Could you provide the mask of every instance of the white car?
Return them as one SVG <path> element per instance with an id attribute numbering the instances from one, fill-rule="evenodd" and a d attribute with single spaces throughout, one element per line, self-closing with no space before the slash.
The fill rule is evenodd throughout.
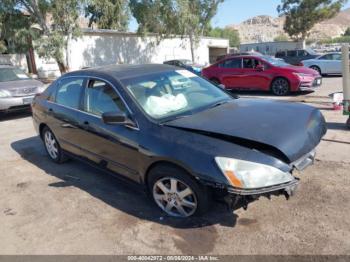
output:
<path id="1" fill-rule="evenodd" d="M 322 75 L 331 74 L 342 74 L 342 57 L 341 53 L 337 52 L 332 52 L 334 53 L 328 53 L 313 59 L 303 60 L 302 62 L 303 66 L 308 67 L 317 71 Z"/>

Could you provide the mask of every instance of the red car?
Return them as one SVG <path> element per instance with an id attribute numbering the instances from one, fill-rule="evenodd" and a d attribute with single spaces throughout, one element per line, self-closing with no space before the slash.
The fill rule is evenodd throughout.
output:
<path id="1" fill-rule="evenodd" d="M 286 95 L 290 92 L 313 90 L 322 84 L 322 78 L 317 71 L 304 67 L 290 65 L 279 59 L 267 56 L 257 56 L 244 55 L 240 56 L 234 56 L 226 58 L 202 70 L 202 75 L 206 78 L 215 83 L 224 85 L 226 89 L 231 90 L 235 89 L 244 90 L 255 90 L 270 91 L 277 96 Z"/>

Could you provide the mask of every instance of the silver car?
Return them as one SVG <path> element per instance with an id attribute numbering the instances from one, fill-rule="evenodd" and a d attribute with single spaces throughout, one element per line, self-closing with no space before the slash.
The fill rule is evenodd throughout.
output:
<path id="1" fill-rule="evenodd" d="M 33 79 L 28 76 L 25 72 L 18 68 L 13 66 L 5 65 L 0 65 L 0 113 L 4 113 L 12 111 L 22 110 L 29 107 L 35 95 L 41 93 L 45 90 L 45 86 L 42 82 Z"/>
<path id="2" fill-rule="evenodd" d="M 312 68 L 313 69 L 317 71 L 321 74 L 323 75 L 330 74 L 342 74 L 342 57 L 341 53 L 337 52 L 333 52 L 335 53 L 328 53 L 321 56 L 315 58 L 302 61 L 302 64 L 306 67 Z"/>

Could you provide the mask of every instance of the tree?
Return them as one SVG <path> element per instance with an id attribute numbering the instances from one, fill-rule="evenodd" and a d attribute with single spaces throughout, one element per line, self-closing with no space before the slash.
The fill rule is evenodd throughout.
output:
<path id="1" fill-rule="evenodd" d="M 194 49 L 200 37 L 209 30 L 211 20 L 217 11 L 218 5 L 225 0 L 141 0 L 131 0 L 130 3 L 131 12 L 136 19 L 139 25 L 138 32 L 143 35 L 149 33 L 156 33 L 161 39 L 169 37 L 173 35 L 188 36 L 190 43 L 192 59 L 194 62 L 195 58 Z"/>
<path id="2" fill-rule="evenodd" d="M 178 14 L 180 21 L 180 35 L 188 35 L 190 43 L 191 53 L 192 57 L 192 61 L 195 62 L 195 57 L 194 50 L 200 38 L 204 33 L 208 31 L 210 27 L 210 21 L 215 15 L 217 11 L 218 5 L 225 0 L 190 0 L 192 1 L 184 0 L 177 0 L 177 4 L 179 8 Z"/>
<path id="3" fill-rule="evenodd" d="M 286 32 L 292 39 L 297 40 L 305 41 L 314 25 L 325 20 L 329 19 L 333 17 L 339 12 L 341 8 L 348 0 L 282 0 L 282 4 L 278 6 L 277 10 L 281 16 L 285 16 L 286 18 L 284 26 L 284 29 Z"/>
<path id="4" fill-rule="evenodd" d="M 237 30 L 229 28 L 223 28 L 215 27 L 217 28 L 210 29 L 207 35 L 211 37 L 213 37 L 224 38 L 229 39 L 229 43 L 230 47 L 238 47 L 240 43 L 240 40 L 239 33 Z"/>
<path id="5" fill-rule="evenodd" d="M 16 13 L 17 14 L 28 17 L 28 25 L 16 30 L 28 34 L 34 32 L 40 36 L 40 41 L 37 41 L 35 47 L 40 57 L 54 58 L 58 65 L 61 73 L 68 71 L 68 52 L 67 52 L 69 40 L 78 37 L 80 33 L 79 26 L 77 22 L 83 2 L 83 0 L 66 0 L 62 1 L 58 0 L 2 0 L 6 5 L 6 12 L 10 14 Z"/>
<path id="6" fill-rule="evenodd" d="M 350 27 L 348 27 L 344 33 L 343 36 L 350 36 Z"/>
<path id="7" fill-rule="evenodd" d="M 129 0 L 92 0 L 88 4 L 85 9 L 85 17 L 89 17 L 89 27 L 92 27 L 92 23 L 96 23 L 99 29 L 114 29 L 122 31 L 126 31 L 128 27 L 128 23 L 130 19 L 129 4 Z"/>
<path id="8" fill-rule="evenodd" d="M 276 42 L 288 41 L 289 39 L 286 35 L 282 34 L 278 35 L 274 38 L 275 43 Z"/>

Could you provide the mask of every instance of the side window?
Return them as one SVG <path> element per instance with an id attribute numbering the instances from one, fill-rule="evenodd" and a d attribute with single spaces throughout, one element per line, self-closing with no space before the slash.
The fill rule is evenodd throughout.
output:
<path id="1" fill-rule="evenodd" d="M 342 60 L 342 58 L 341 54 L 333 54 L 333 58 L 331 59 L 336 60 Z"/>
<path id="2" fill-rule="evenodd" d="M 244 58 L 243 61 L 243 68 L 248 69 L 253 69 L 255 67 L 254 62 L 255 59 L 248 58 Z"/>
<path id="3" fill-rule="evenodd" d="M 332 60 L 333 58 L 332 54 L 328 54 L 323 56 L 319 59 L 324 60 Z"/>
<path id="4" fill-rule="evenodd" d="M 308 53 L 304 50 L 299 50 L 298 52 L 298 56 L 301 57 L 308 56 Z"/>
<path id="5" fill-rule="evenodd" d="M 225 62 L 220 63 L 219 67 L 226 68 L 236 69 L 241 68 L 241 59 L 229 59 L 227 60 L 223 61 Z"/>
<path id="6" fill-rule="evenodd" d="M 90 81 L 88 86 L 85 90 L 84 99 L 84 111 L 88 112 L 95 115 L 100 116 L 104 113 L 109 112 L 121 111 L 126 112 L 123 102 L 114 89 L 108 84 L 102 81 L 96 80 Z"/>
<path id="7" fill-rule="evenodd" d="M 58 104 L 77 109 L 79 108 L 81 94 L 82 92 L 84 79 L 82 78 L 67 78 L 60 81 L 59 85 L 57 90 L 55 99 Z"/>
<path id="8" fill-rule="evenodd" d="M 287 51 L 287 56 L 290 57 L 296 57 L 297 55 L 297 51 L 295 50 L 290 50 L 292 51 Z"/>
<path id="9" fill-rule="evenodd" d="M 280 51 L 276 53 L 275 57 L 280 58 L 285 56 L 285 52 L 281 51 Z"/>

